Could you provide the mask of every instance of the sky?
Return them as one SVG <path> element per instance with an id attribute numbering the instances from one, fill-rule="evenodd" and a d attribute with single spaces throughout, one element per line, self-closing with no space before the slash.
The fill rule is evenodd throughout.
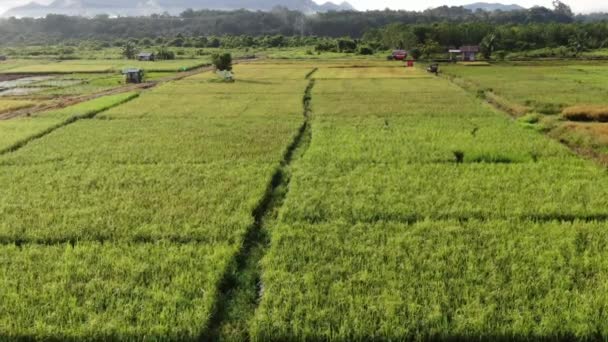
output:
<path id="1" fill-rule="evenodd" d="M 499 2 L 505 4 L 516 4 L 528 8 L 537 5 L 552 8 L 552 0 L 435 0 L 415 1 L 393 0 L 348 0 L 353 6 L 359 10 L 374 9 L 382 9 L 387 8 L 396 9 L 419 10 L 436 7 L 443 5 L 454 6 L 464 5 L 476 2 Z M 608 1 L 604 0 L 561 0 L 565 3 L 572 7 L 573 11 L 577 13 L 587 13 L 597 11 L 604 11 L 608 12 Z M 314 0 L 317 2 L 323 2 L 323 0 Z"/>
<path id="2" fill-rule="evenodd" d="M 393 9 L 422 10 L 443 5 L 458 6 L 480 1 L 491 2 L 500 2 L 506 4 L 517 4 L 526 7 L 530 7 L 537 5 L 551 8 L 551 0 L 455 0 L 431 0 L 417 1 L 395 0 L 348 0 L 356 9 L 360 10 L 389 8 Z M 608 12 L 608 1 L 604 0 L 565 0 L 564 2 L 570 5 L 576 13 L 587 13 L 595 11 L 603 11 Z M 31 2 L 32 0 L 0 0 L 0 13 L 5 11 L 13 7 L 25 4 Z M 41 3 L 48 3 L 53 0 L 33 0 Z M 313 0 L 319 3 L 325 2 L 327 0 Z M 339 2 L 343 0 L 332 0 L 335 2 Z"/>

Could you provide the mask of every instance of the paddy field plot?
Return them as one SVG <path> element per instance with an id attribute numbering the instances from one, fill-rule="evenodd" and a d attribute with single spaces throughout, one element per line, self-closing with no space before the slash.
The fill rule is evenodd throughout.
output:
<path id="1" fill-rule="evenodd" d="M 312 140 L 308 151 L 293 166 L 289 194 L 270 233 L 272 243 L 262 263 L 264 294 L 249 330 L 255 340 L 391 340 L 454 339 L 589 338 L 607 333 L 605 310 L 608 302 L 601 289 L 608 278 L 603 257 L 607 234 L 605 192 L 608 179 L 605 171 L 593 163 L 579 159 L 562 145 L 534 131 L 523 128 L 453 84 L 416 70 L 392 69 L 403 78 L 374 76 L 375 68 L 352 68 L 352 79 L 347 78 L 349 69 L 341 70 L 339 79 L 321 67 L 315 75 L 316 81 L 312 96 Z"/>
<path id="2" fill-rule="evenodd" d="M 217 83 L 201 76 L 161 86 L 144 93 L 137 99 L 99 114 L 95 119 L 77 121 L 0 158 L 0 234 L 7 256 L 2 263 L 3 296 L 12 303 L 20 303 L 19 307 L 4 308 L 0 320 L 0 335 L 9 337 L 96 339 L 105 338 L 161 338 L 194 340 L 205 334 L 215 303 L 221 280 L 234 268 L 235 258 L 253 221 L 252 213 L 259 204 L 287 148 L 302 125 L 302 98 L 307 82 L 304 78 L 311 68 L 299 68 L 300 76 L 286 83 L 281 72 L 274 72 L 275 78 L 255 79 L 255 66 L 239 66 L 235 71 L 252 74 L 251 78 L 242 77 L 232 84 Z M 23 264 L 28 264 L 29 273 L 15 273 Z M 62 307 L 54 314 L 42 308 Z M 217 102 L 242 104 L 223 107 Z"/>
<path id="3" fill-rule="evenodd" d="M 182 70 L 187 70 L 199 66 L 209 64 L 209 59 L 180 59 L 164 61 L 146 62 L 131 60 L 109 59 L 103 60 L 72 60 L 58 61 L 54 60 L 22 61 L 18 60 L 10 63 L 4 68 L 0 67 L 0 73 L 21 74 L 51 74 L 74 73 L 96 73 L 119 72 L 123 69 L 132 67 L 141 68 L 150 72 L 176 72 Z"/>
<path id="4" fill-rule="evenodd" d="M 138 95 L 135 93 L 122 94 L 103 97 L 61 109 L 54 110 L 38 113 L 35 116 L 15 118 L 10 120 L 0 120 L 0 153 L 19 147 L 19 145 L 46 133 L 71 121 L 87 117 L 120 104 L 131 99 Z"/>
<path id="5" fill-rule="evenodd" d="M 596 164 L 583 159 L 558 142 L 528 128 L 447 80 L 398 63 L 368 60 L 280 61 L 236 65 L 234 83 L 221 82 L 213 73 L 203 73 L 150 89 L 128 102 L 64 126 L 0 156 L 0 302 L 0 338 L 200 340 L 218 335 L 222 340 L 291 341 L 596 339 L 608 335 L 608 255 L 608 173 Z M 67 118 L 100 104 L 90 103 L 30 119 Z M 28 136 L 30 120 L 22 119 L 23 135 Z"/>
<path id="6" fill-rule="evenodd" d="M 546 132 L 551 136 L 583 154 L 608 165 L 608 136 L 605 131 L 605 123 L 608 119 L 608 87 L 605 81 L 608 76 L 608 64 L 604 62 L 587 62 L 581 61 L 571 62 L 535 62 L 507 64 L 499 64 L 483 67 L 471 67 L 456 65 L 446 65 L 443 69 L 447 75 L 466 88 L 479 94 L 484 94 L 488 100 L 518 116 L 522 116 L 520 121 L 530 128 Z"/>
<path id="7" fill-rule="evenodd" d="M 531 111 L 544 111 L 549 114 L 560 113 L 562 109 L 571 106 L 585 104 L 593 104 L 608 105 L 608 86 L 605 81 L 608 76 L 608 64 L 603 62 L 587 63 L 583 62 L 565 63 L 561 62 L 549 63 L 511 64 L 500 64 L 482 67 L 473 67 L 458 65 L 447 65 L 443 67 L 443 71 L 448 74 L 465 79 L 474 84 L 480 89 L 491 89 L 494 93 L 518 104 L 529 107 Z"/>

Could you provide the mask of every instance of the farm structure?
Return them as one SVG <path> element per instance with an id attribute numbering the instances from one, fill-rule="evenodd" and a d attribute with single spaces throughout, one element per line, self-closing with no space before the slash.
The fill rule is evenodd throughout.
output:
<path id="1" fill-rule="evenodd" d="M 138 54 L 138 60 L 141 61 L 155 61 L 156 57 L 155 53 L 143 52 Z"/>
<path id="2" fill-rule="evenodd" d="M 394 50 L 391 56 L 393 60 L 404 60 L 406 59 L 408 54 L 407 51 L 403 50 Z"/>
<path id="3" fill-rule="evenodd" d="M 460 60 L 465 61 L 475 61 L 476 59 L 476 54 L 480 52 L 480 46 L 470 45 L 468 46 L 463 46 L 458 49 L 450 49 L 449 51 L 451 60 L 455 60 L 456 59 L 459 54 L 460 56 Z"/>
<path id="4" fill-rule="evenodd" d="M 131 68 L 129 69 L 125 69 L 123 72 L 124 76 L 125 74 L 125 79 L 126 83 L 142 83 L 144 78 L 144 71 L 143 69 L 135 68 Z"/>

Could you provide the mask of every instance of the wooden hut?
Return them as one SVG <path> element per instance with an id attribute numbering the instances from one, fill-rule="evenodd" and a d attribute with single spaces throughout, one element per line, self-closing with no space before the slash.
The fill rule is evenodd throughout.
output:
<path id="1" fill-rule="evenodd" d="M 129 68 L 131 69 L 127 69 L 123 70 L 123 74 L 125 75 L 125 79 L 126 83 L 142 83 L 144 79 L 144 72 L 142 69 L 136 68 Z"/>

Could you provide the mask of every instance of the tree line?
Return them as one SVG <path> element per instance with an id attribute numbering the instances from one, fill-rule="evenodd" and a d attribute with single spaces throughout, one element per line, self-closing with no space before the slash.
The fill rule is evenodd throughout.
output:
<path id="1" fill-rule="evenodd" d="M 192 47 L 201 48 L 296 47 L 304 46 L 313 47 L 316 52 L 330 51 L 369 54 L 382 50 L 401 48 L 412 50 L 415 55 L 431 55 L 447 48 L 470 44 L 481 45 L 483 53 L 488 57 L 495 53 L 551 48 L 558 48 L 576 53 L 589 49 L 608 48 L 608 16 L 600 13 L 575 16 L 568 6 L 556 0 L 552 9 L 537 7 L 526 10 L 503 12 L 470 11 L 460 7 L 441 7 L 420 12 L 401 11 L 331 12 L 309 16 L 280 7 L 270 12 L 188 10 L 177 16 L 163 14 L 146 17 L 117 17 L 99 16 L 91 18 L 49 15 L 44 18 L 10 18 L 0 20 L 0 43 L 10 45 L 59 45 L 46 54 L 68 55 L 80 46 L 90 49 L 128 46 L 132 49 L 154 47 L 167 47 L 158 51 L 168 59 L 175 57 L 170 48 Z"/>
<path id="2" fill-rule="evenodd" d="M 440 7 L 419 12 L 390 10 L 358 12 L 353 11 L 320 13 L 312 16 L 282 8 L 277 8 L 269 12 L 238 10 L 239 11 L 187 10 L 178 16 L 159 14 L 146 17 L 122 17 L 112 18 L 104 14 L 92 18 L 49 15 L 43 18 L 8 18 L 0 20 L 0 43 L 39 42 L 60 42 L 69 39 L 102 39 L 160 37 L 175 36 L 180 33 L 187 36 L 205 36 L 242 35 L 257 36 L 268 35 L 342 37 L 361 38 L 368 30 L 381 28 L 394 23 L 409 25 L 427 25 L 439 23 L 454 24 L 476 23 L 488 25 L 528 25 L 532 24 L 602 22 L 608 20 L 608 15 L 600 13 L 575 16 L 568 6 L 556 0 L 554 8 L 536 7 L 525 10 L 503 12 L 499 11 L 490 12 L 480 11 L 473 12 L 462 7 Z"/>

